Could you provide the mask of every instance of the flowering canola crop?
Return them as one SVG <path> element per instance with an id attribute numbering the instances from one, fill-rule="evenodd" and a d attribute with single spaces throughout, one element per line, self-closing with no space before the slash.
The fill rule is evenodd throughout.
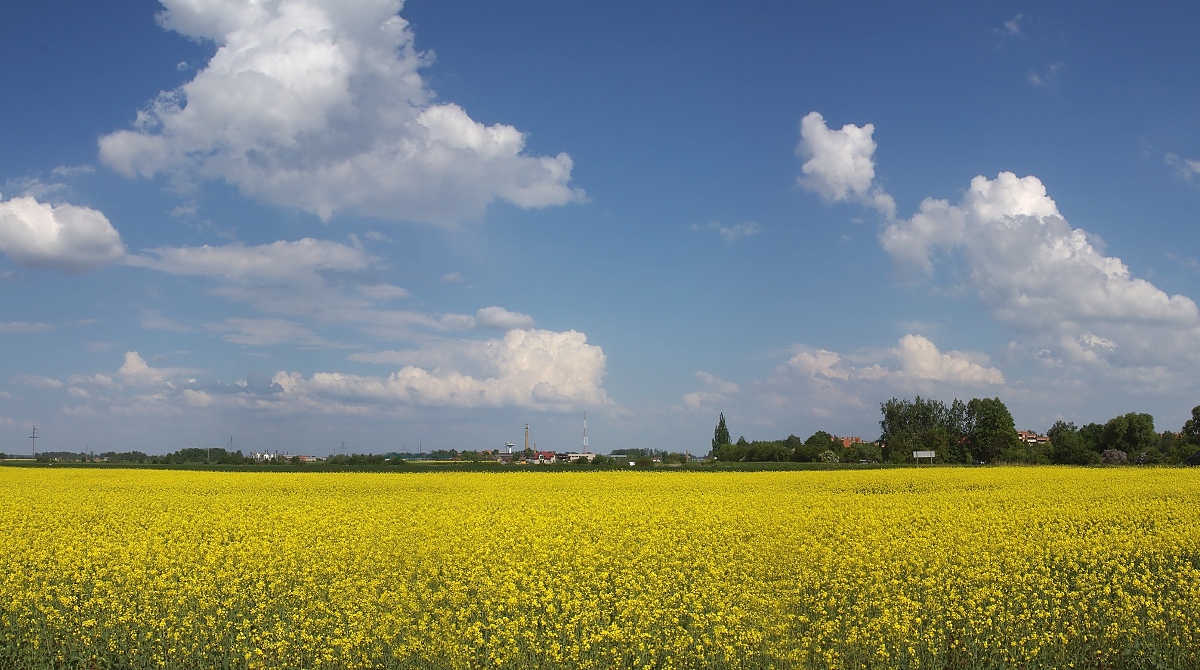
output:
<path id="1" fill-rule="evenodd" d="M 1200 668 L 1200 474 L 1191 470 L 1028 468 L 789 472 L 250 473 L 0 468 L 0 668 L 1065 668 Z"/>

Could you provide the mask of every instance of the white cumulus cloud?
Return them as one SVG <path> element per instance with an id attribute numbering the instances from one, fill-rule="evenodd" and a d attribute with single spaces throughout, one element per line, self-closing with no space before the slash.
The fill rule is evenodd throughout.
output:
<path id="1" fill-rule="evenodd" d="M 989 384 L 994 385 L 1003 385 L 1005 381 L 1003 374 L 996 368 L 986 366 L 987 358 L 978 354 L 970 354 L 958 351 L 941 352 L 933 342 L 921 335 L 909 334 L 902 338 L 893 352 L 901 367 L 893 374 L 916 379 L 944 382 L 954 382 L 975 385 Z"/>
<path id="2" fill-rule="evenodd" d="M 357 375 L 335 372 L 319 372 L 308 377 L 292 372 L 278 372 L 273 381 L 284 390 L 284 401 L 320 403 L 320 398 L 331 398 L 341 403 L 389 406 L 458 407 L 491 407 L 510 406 L 549 410 L 570 411 L 581 406 L 611 405 L 602 386 L 606 362 L 602 348 L 587 343 L 586 336 L 576 331 L 557 332 L 531 329 L 508 331 L 503 338 L 479 342 L 462 342 L 451 345 L 459 351 L 445 358 L 469 361 L 473 365 L 455 368 L 406 366 L 386 377 Z"/>
<path id="3" fill-rule="evenodd" d="M 196 371 L 184 368 L 168 368 L 152 367 L 137 351 L 130 351 L 125 353 L 123 365 L 118 369 L 116 376 L 130 386 L 139 387 L 165 386 L 174 390 L 176 384 L 174 380 Z"/>
<path id="4" fill-rule="evenodd" d="M 163 0 L 162 26 L 187 36 L 216 44 L 213 58 L 179 89 L 164 92 L 139 113 L 134 127 L 100 138 L 101 161 L 127 176 L 167 174 L 181 180 L 224 180 L 252 197 L 277 205 L 296 207 L 326 219 L 343 210 L 388 220 L 413 220 L 446 224 L 479 217 L 488 203 L 500 199 L 528 209 L 584 200 L 584 192 L 569 185 L 573 163 L 567 153 L 537 157 L 525 153 L 525 135 L 508 124 L 483 125 L 454 103 L 437 103 L 418 72 L 430 59 L 416 50 L 409 22 L 399 16 L 402 0 L 367 0 L 351 3 L 334 0 L 267 0 L 249 3 L 241 0 Z"/>
<path id="5" fill-rule="evenodd" d="M 881 243 L 899 265 L 932 274 L 935 255 L 960 255 L 969 270 L 969 284 L 999 320 L 1021 331 L 1032 333 L 1036 343 L 1048 347 L 1055 357 L 1066 357 L 1075 361 L 1125 365 L 1143 365 L 1170 359 L 1194 360 L 1200 341 L 1200 313 L 1194 300 L 1182 295 L 1169 295 L 1145 279 L 1133 276 L 1128 266 L 1116 257 L 1106 256 L 1086 231 L 1069 226 L 1039 178 L 1003 172 L 994 179 L 977 176 L 958 204 L 928 198 L 910 220 L 893 222 L 881 235 Z"/>
<path id="6" fill-rule="evenodd" d="M 860 126 L 846 124 L 839 130 L 830 129 L 821 114 L 813 111 L 800 120 L 800 140 L 795 150 L 798 157 L 805 161 L 801 167 L 802 175 L 796 179 L 799 185 L 817 193 L 826 200 L 831 202 L 856 201 L 872 207 L 890 218 L 895 212 L 894 199 L 875 183 L 874 153 L 877 145 L 872 137 L 874 130 L 873 123 Z"/>
<path id="7" fill-rule="evenodd" d="M 51 269 L 75 273 L 91 270 L 116 262 L 125 255 L 125 248 L 118 233 L 103 213 L 94 209 L 68 204 L 52 204 L 40 202 L 32 196 L 19 196 L 0 202 L 0 251 L 17 264 L 29 267 Z"/>

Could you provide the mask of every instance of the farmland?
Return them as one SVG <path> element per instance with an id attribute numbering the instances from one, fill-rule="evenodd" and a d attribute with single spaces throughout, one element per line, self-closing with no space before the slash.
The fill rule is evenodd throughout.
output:
<path id="1" fill-rule="evenodd" d="M 633 472 L 256 473 L 0 468 L 0 666 L 22 668 L 438 668 L 779 667 L 806 668 L 1105 668 L 1200 668 L 1200 485 L 1194 471 L 1176 469 L 952 468 L 811 472 Z"/>

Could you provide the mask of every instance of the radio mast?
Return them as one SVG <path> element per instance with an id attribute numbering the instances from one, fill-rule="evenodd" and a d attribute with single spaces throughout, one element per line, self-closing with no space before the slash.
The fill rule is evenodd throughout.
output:
<path id="1" fill-rule="evenodd" d="M 589 453 L 589 447 L 587 429 L 587 414 L 585 410 L 583 421 L 583 436 L 582 453 Z"/>

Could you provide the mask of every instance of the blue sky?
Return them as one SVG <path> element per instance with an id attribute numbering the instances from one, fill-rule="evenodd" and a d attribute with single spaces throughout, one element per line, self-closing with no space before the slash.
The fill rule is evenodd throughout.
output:
<path id="1" fill-rule="evenodd" d="M 166 450 L 209 445 L 309 453 L 491 448 L 522 439 L 526 422 L 539 448 L 576 449 L 586 411 L 593 451 L 638 447 L 704 453 L 720 411 L 735 436 L 770 439 L 815 432 L 878 437 L 879 403 L 891 397 L 1001 397 L 1021 428 L 1043 431 L 1059 418 L 1085 423 L 1132 411 L 1151 412 L 1160 430 L 1178 429 L 1200 401 L 1200 268 L 1195 215 L 1200 207 L 1199 48 L 1194 38 L 1200 8 L 1136 13 L 1120 3 L 865 3 L 809 8 L 792 3 L 527 3 L 169 0 L 55 7 L 23 1 L 0 6 L 0 452 L 27 453 L 34 424 L 43 450 Z"/>

